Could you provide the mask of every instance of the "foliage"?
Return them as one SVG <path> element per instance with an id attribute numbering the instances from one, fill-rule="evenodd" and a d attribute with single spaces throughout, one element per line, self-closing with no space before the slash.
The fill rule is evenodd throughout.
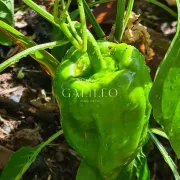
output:
<path id="1" fill-rule="evenodd" d="M 0 0 L 0 20 L 1 20 L 7 23 L 12 26 L 13 26 L 13 22 L 14 6 L 14 0 Z M 0 32 L 0 44 L 7 45 L 11 45 L 11 40 L 5 35 L 3 34 L 5 33 Z"/>
<path id="2" fill-rule="evenodd" d="M 72 44 L 77 52 L 84 55 L 87 52 L 96 58 L 93 59 L 95 66 L 99 68 L 98 63 L 101 65 L 102 61 L 102 53 L 99 48 L 99 46 L 93 36 L 89 36 L 86 28 L 85 13 L 88 17 L 98 37 L 103 38 L 105 34 L 93 16 L 90 9 L 92 5 L 88 5 L 85 0 L 77 0 L 78 10 L 69 15 L 68 9 L 72 0 L 68 0 L 66 4 L 64 0 L 61 1 L 62 12 L 59 15 L 59 0 L 55 0 L 54 9 L 54 14 L 52 15 L 41 8 L 37 4 L 30 0 L 23 0 L 25 3 L 54 25 L 56 34 L 54 42 L 38 45 L 13 28 L 13 1 L 0 0 L 0 43 L 4 45 L 10 45 L 11 40 L 26 49 L 3 63 L 0 66 L 0 72 L 14 63 L 18 62 L 23 57 L 30 55 L 44 67 L 54 80 L 58 66 L 58 69 L 62 65 L 59 61 L 67 58 L 67 54 L 63 56 Z M 157 129 L 149 130 L 147 134 L 147 142 L 150 138 L 161 152 L 165 160 L 170 167 L 176 180 L 180 179 L 176 166 L 164 148 L 154 135 L 156 133 L 165 137 L 171 144 L 179 159 L 180 157 L 180 124 L 179 120 L 180 116 L 180 105 L 179 101 L 180 93 L 180 65 L 179 61 L 180 57 L 180 52 L 178 48 L 180 47 L 180 21 L 178 21 L 178 26 L 176 34 L 167 53 L 158 69 L 155 79 L 152 86 L 149 98 L 152 105 L 154 118 L 161 126 L 165 132 L 159 131 Z M 0 177 L 2 180 L 13 179 L 19 180 L 43 148 L 51 141 L 63 133 L 60 131 L 51 137 L 45 142 L 34 148 L 23 148 L 14 153 L 10 160 L 7 164 Z M 119 179 L 128 179 L 149 180 L 149 171 L 147 165 L 146 156 L 142 153 L 142 142 L 138 150 L 134 155 L 130 157 L 131 161 L 124 163 L 118 172 L 119 174 Z M 115 38 L 120 43 L 131 11 L 133 6 L 133 0 L 129 0 L 124 19 L 125 3 L 127 1 L 118 1 L 117 15 L 115 29 Z M 100 180 L 101 177 L 94 173 L 91 168 L 87 168 L 88 165 L 83 158 L 79 169 L 77 177 L 78 180 L 85 179 L 96 179 Z M 57 51 L 54 53 L 55 57 L 50 53 L 44 50 L 47 48 L 53 49 L 54 47 L 63 51 L 62 56 L 57 56 Z M 80 23 L 75 22 L 70 18 L 77 16 L 79 12 L 80 16 Z M 178 14 L 178 20 L 180 20 L 180 0 L 177 0 Z M 162 7 L 175 16 L 175 14 L 164 6 L 155 3 Z M 88 41 L 91 41 L 91 48 L 89 48 Z M 69 58 L 73 55 L 70 49 Z M 103 3 L 107 1 L 102 0 L 97 3 Z M 132 127 L 126 130 L 128 131 L 132 131 Z M 134 62 L 137 59 L 131 57 Z M 78 116 L 82 116 L 81 112 L 79 112 Z M 135 142 L 129 142 L 131 146 Z M 153 3 L 153 0 L 146 0 Z M 65 74 L 61 75 L 64 79 Z M 56 57 L 61 59 L 57 61 Z M 125 64 L 127 68 L 127 60 Z M 78 147 L 78 142 L 75 143 Z M 127 152 L 127 149 L 122 150 Z M 108 51 L 102 51 L 107 53 Z M 111 154 L 106 154 L 107 156 Z"/>
<path id="3" fill-rule="evenodd" d="M 178 49 L 180 45 L 180 25 L 178 25 L 177 31 L 175 36 L 167 53 L 157 71 L 157 72 L 150 95 L 150 100 L 152 104 L 154 117 L 157 121 L 163 128 L 167 134 L 169 138 L 170 142 L 178 157 L 180 158 L 180 125 L 179 121 L 180 117 L 180 80 L 179 82 L 180 76 L 180 62 L 179 64 L 180 53 Z M 177 0 L 178 6 L 180 6 L 180 2 L 178 1 Z M 179 11 L 179 15 L 178 19 L 180 19 L 180 13 Z M 172 96 L 169 95 L 172 94 Z"/>
<path id="4" fill-rule="evenodd" d="M 47 141 L 42 143 L 36 147 L 32 148 L 22 148 L 17 151 L 13 154 L 11 158 L 4 169 L 0 177 L 1 180 L 20 180 L 23 175 L 30 166 L 34 161 L 39 153 L 40 153 L 42 149 L 52 141 L 62 134 L 63 133 L 62 129 L 55 134 L 50 137 Z M 17 163 L 18 161 L 18 165 Z"/>

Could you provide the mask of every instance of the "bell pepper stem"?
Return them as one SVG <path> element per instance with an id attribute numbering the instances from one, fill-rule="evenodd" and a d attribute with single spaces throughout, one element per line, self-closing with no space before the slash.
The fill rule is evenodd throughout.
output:
<path id="1" fill-rule="evenodd" d="M 88 47 L 87 51 L 88 55 L 90 58 L 90 62 L 95 72 L 97 72 L 105 69 L 106 67 L 104 60 L 99 47 L 96 40 L 94 38 L 92 34 L 88 31 L 87 30 L 88 40 Z"/>

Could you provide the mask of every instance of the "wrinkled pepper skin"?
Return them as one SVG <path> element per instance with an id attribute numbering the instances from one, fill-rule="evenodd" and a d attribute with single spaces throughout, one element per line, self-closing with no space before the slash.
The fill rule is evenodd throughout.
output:
<path id="1" fill-rule="evenodd" d="M 145 63 L 144 58 L 138 50 L 132 46 L 123 43 L 117 44 L 105 41 L 99 41 L 98 45 L 102 54 L 105 68 L 98 71 L 93 69 L 92 64 L 97 59 L 93 59 L 93 53 L 84 53 L 77 51 L 73 46 L 68 50 L 61 64 L 57 69 L 56 75 L 54 81 L 54 91 L 58 102 L 60 106 L 61 122 L 65 137 L 69 145 L 79 153 L 87 167 L 94 171 L 98 174 L 97 180 L 103 179 L 110 180 L 117 179 L 121 167 L 126 164 L 132 161 L 142 146 L 146 135 L 151 108 L 148 97 L 151 86 L 151 80 L 148 69 Z"/>

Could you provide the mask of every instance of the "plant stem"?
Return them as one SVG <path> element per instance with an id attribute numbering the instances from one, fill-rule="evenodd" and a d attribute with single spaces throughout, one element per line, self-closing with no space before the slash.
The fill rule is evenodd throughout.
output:
<path id="1" fill-rule="evenodd" d="M 64 13 L 66 17 L 67 15 L 67 20 L 71 29 L 71 30 L 74 34 L 75 37 L 78 41 L 80 45 L 82 44 L 82 40 L 80 36 L 78 34 L 75 28 L 74 27 L 69 15 L 68 11 L 67 11 L 71 1 L 69 0 L 68 1 L 68 3 L 66 7 L 64 1 L 65 0 L 62 0 L 63 11 L 62 13 L 64 17 Z M 54 19 L 57 23 L 59 21 L 58 14 L 59 16 L 58 11 L 59 0 L 55 0 L 54 4 L 54 8 L 53 13 Z M 65 19 L 61 18 L 64 20 L 61 20 L 65 22 Z"/>
<path id="2" fill-rule="evenodd" d="M 123 36 L 123 35 L 127 25 L 129 18 L 133 8 L 134 2 L 134 0 L 129 0 L 128 5 L 126 11 L 126 12 L 124 20 L 124 24 L 120 39 L 121 41 Z"/>
<path id="3" fill-rule="evenodd" d="M 97 72 L 105 69 L 106 68 L 104 60 L 99 47 L 96 40 L 95 40 L 93 35 L 88 31 L 87 30 L 88 38 L 88 46 L 87 53 L 88 53 L 91 64 L 95 72 Z"/>
<path id="4" fill-rule="evenodd" d="M 178 16 L 179 15 L 167 6 L 161 3 L 156 0 L 145 0 L 150 3 L 155 4 L 155 5 L 160 7 L 169 13 L 174 17 L 177 18 Z"/>
<path id="5" fill-rule="evenodd" d="M 87 33 L 86 20 L 84 10 L 83 4 L 82 0 L 77 0 L 78 6 L 80 17 L 81 24 L 82 30 L 82 44 L 83 42 L 82 47 L 82 51 L 85 52 L 87 51 Z"/>
<path id="6" fill-rule="evenodd" d="M 180 21 L 180 0 L 176 0 L 178 12 L 178 22 Z M 177 26 L 177 32 L 179 32 L 180 30 L 180 24 L 179 22 Z"/>
<path id="7" fill-rule="evenodd" d="M 50 143 L 58 137 L 63 134 L 63 130 L 60 130 L 54 134 L 50 137 L 49 137 L 47 141 L 41 143 L 41 144 L 34 148 L 31 149 L 35 151 L 37 151 L 32 155 L 34 156 L 30 156 L 28 160 L 30 161 L 30 163 L 26 163 L 24 167 L 23 165 L 22 171 L 15 177 L 14 178 L 13 176 L 14 180 L 21 180 L 24 173 L 25 173 L 32 163 L 36 158 L 39 153 L 40 153 L 43 148 L 44 148 Z M 20 166 L 22 166 L 21 164 Z"/>
<path id="8" fill-rule="evenodd" d="M 75 37 L 81 46 L 82 44 L 82 40 L 80 36 L 78 34 L 75 28 L 74 27 L 74 26 L 68 13 L 67 15 L 67 21 Z"/>
<path id="9" fill-rule="evenodd" d="M 116 23 L 115 26 L 115 38 L 120 44 L 122 35 L 123 29 L 123 24 L 124 16 L 125 8 L 126 0 L 118 0 L 117 7 Z"/>
<path id="10" fill-rule="evenodd" d="M 68 23 L 70 27 L 72 32 L 77 40 L 82 47 L 82 40 L 80 36 L 78 34 L 75 28 L 74 27 L 73 23 L 72 23 L 71 19 L 67 10 L 69 9 L 67 8 L 66 7 L 64 1 L 65 0 L 62 0 L 63 11 L 66 11 L 64 13 L 66 14 Z M 68 7 L 70 2 L 71 1 L 68 1 Z"/>
<path id="11" fill-rule="evenodd" d="M 101 4 L 108 2 L 112 2 L 112 0 L 98 0 L 100 1 L 96 1 L 88 3 L 88 5 L 90 8 L 96 5 Z"/>
<path id="12" fill-rule="evenodd" d="M 60 130 L 54 134 L 50 137 L 49 138 L 48 140 L 42 143 L 42 146 L 40 143 L 39 152 L 51 142 L 61 135 L 63 134 L 63 130 Z"/>
<path id="13" fill-rule="evenodd" d="M 179 174 L 177 170 L 177 168 L 170 156 L 169 156 L 167 152 L 163 146 L 156 137 L 149 129 L 148 132 L 148 133 L 155 144 L 163 156 L 164 159 L 171 169 L 173 173 L 176 180 L 180 180 L 180 178 Z"/>
<path id="14" fill-rule="evenodd" d="M 70 6 L 72 0 L 68 0 L 67 5 L 66 3 L 66 7 L 65 4 L 64 0 L 61 0 L 63 7 L 65 11 L 66 12 L 67 12 Z"/>
<path id="15" fill-rule="evenodd" d="M 24 4 L 25 3 L 39 14 L 42 16 L 50 22 L 62 30 L 65 35 L 74 46 L 79 50 L 81 50 L 81 47 L 77 41 L 72 35 L 67 26 L 64 22 L 60 21 L 57 22 L 59 23 L 57 23 L 52 15 L 43 9 L 31 0 L 23 0 Z"/>
<path id="16" fill-rule="evenodd" d="M 92 25 L 96 33 L 99 38 L 104 38 L 105 37 L 105 33 L 103 31 L 101 27 L 96 20 L 96 19 L 93 14 L 89 7 L 89 6 L 86 1 L 87 0 L 83 0 L 84 8 L 85 6 L 85 11 L 87 15 L 87 17 L 88 17 L 90 22 Z"/>
<path id="17" fill-rule="evenodd" d="M 54 19 L 57 19 L 58 17 L 58 10 L 59 4 L 59 0 L 55 0 L 54 3 L 53 13 Z"/>

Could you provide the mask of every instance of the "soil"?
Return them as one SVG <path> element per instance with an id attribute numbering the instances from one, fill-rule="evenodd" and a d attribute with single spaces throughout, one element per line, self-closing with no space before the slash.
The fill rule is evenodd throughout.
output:
<path id="1" fill-rule="evenodd" d="M 10 67 L 0 74 L 0 170 L 2 170 L 11 154 L 22 147 L 34 147 L 41 142 L 46 140 L 61 128 L 59 119 L 60 119 L 58 107 L 53 96 L 51 83 L 51 79 L 38 63 L 36 63 L 31 57 L 26 57 L 17 64 Z M 80 158 L 76 152 L 68 146 L 63 135 L 62 135 L 46 147 L 42 151 L 23 177 L 23 180 L 75 180 L 76 173 L 80 162 Z M 141 0 L 135 0 L 134 12 L 141 15 L 141 23 L 147 27 L 152 39 L 152 43 L 151 48 L 154 50 L 155 54 L 147 63 L 151 71 L 152 78 L 154 78 L 155 73 L 166 52 L 175 33 L 175 25 L 176 19 L 172 17 L 165 11 L 156 6 Z M 18 17 L 17 29 L 30 37 L 38 43 L 42 43 L 50 41 L 51 37 L 52 27 L 49 23 L 39 16 L 33 11 L 28 9 L 24 10 L 23 5 L 21 1 L 15 0 L 16 12 L 21 11 L 24 13 Z M 151 150 L 148 154 L 148 164 L 151 174 L 151 180 L 173 180 L 173 174 L 160 153 L 157 148 L 151 144 Z M 20 51 L 21 49 L 15 45 L 11 47 L 0 46 L 0 63 L 12 55 Z M 180 162 L 176 157 L 169 143 L 164 139 L 158 137 L 176 164 L 180 171 Z M 101 23 L 106 32 L 110 32 L 113 21 L 101 22 Z M 46 4 L 41 0 L 36 2 L 44 5 L 47 9 L 51 11 L 52 5 L 52 0 L 47 0 Z M 115 11 L 112 6 L 109 10 L 109 15 L 112 20 L 115 18 L 111 13 Z M 18 74 L 22 70 L 24 78 L 18 78 Z M 102 14 L 100 10 L 98 14 Z M 172 8 L 176 11 L 175 7 Z"/>

